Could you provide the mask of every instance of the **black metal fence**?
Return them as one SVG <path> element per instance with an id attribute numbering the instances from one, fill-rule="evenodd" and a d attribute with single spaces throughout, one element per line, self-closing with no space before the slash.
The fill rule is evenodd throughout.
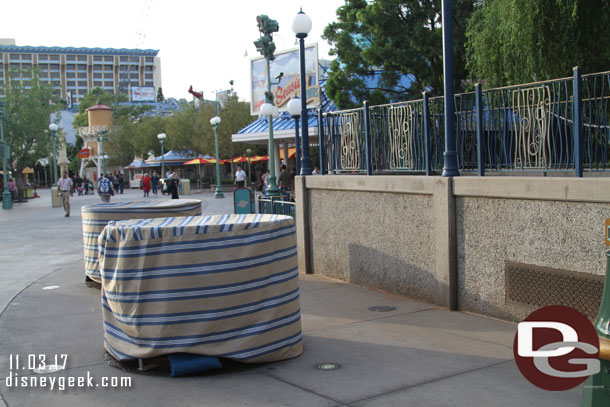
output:
<path id="1" fill-rule="evenodd" d="M 605 171 L 609 164 L 610 122 L 610 72 L 582 75 L 576 67 L 573 77 L 520 85 L 484 90 L 477 85 L 476 91 L 455 95 L 456 150 L 458 154 L 458 167 L 461 172 L 477 172 L 482 176 L 487 171 L 574 171 L 575 175 L 582 176 L 583 171 Z M 320 156 L 322 173 L 386 173 L 436 174 L 442 171 L 445 146 L 444 134 L 443 97 L 428 98 L 424 92 L 423 99 L 370 107 L 365 103 L 361 108 L 319 114 Z"/>

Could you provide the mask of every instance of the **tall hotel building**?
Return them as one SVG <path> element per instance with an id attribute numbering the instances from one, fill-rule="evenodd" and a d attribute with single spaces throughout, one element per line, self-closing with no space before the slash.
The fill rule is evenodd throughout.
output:
<path id="1" fill-rule="evenodd" d="M 32 68 L 38 69 L 40 80 L 48 82 L 61 92 L 61 98 L 71 98 L 71 102 L 76 105 L 80 102 L 81 98 L 93 88 L 98 87 L 115 94 L 126 94 L 131 98 L 132 90 L 146 88 L 150 92 L 154 86 L 154 93 L 161 87 L 161 68 L 157 50 L 145 49 L 80 48 L 67 47 L 17 46 L 14 39 L 0 39 L 0 87 L 4 87 L 5 83 L 12 71 L 17 72 L 16 77 L 13 73 L 14 80 L 28 80 L 25 73 Z"/>

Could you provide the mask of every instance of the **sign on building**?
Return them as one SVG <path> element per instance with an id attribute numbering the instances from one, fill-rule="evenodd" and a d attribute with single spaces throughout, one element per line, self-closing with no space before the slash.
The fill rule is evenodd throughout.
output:
<path id="1" fill-rule="evenodd" d="M 131 101 L 134 102 L 145 101 L 149 101 L 153 102 L 156 101 L 156 93 L 154 87 L 131 87 Z"/>
<path id="2" fill-rule="evenodd" d="M 286 111 L 288 102 L 293 96 L 301 97 L 299 48 L 275 53 L 275 60 L 270 61 L 271 83 L 271 91 L 274 96 L 275 105 L 282 111 Z M 312 44 L 305 47 L 305 60 L 307 99 L 307 108 L 314 108 L 320 106 L 320 98 L 318 52 L 317 44 Z M 265 60 L 262 56 L 251 60 L 251 115 L 258 115 L 261 107 L 265 100 L 264 94 L 267 90 L 267 73 Z M 281 79 L 275 79 L 283 72 Z"/>

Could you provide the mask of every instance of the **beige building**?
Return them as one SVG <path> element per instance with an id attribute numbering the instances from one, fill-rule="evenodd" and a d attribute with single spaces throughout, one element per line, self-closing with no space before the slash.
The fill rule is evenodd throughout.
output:
<path id="1" fill-rule="evenodd" d="M 152 94 L 154 96 L 161 85 L 161 68 L 158 50 L 144 49 L 82 48 L 34 46 L 17 46 L 14 39 L 0 39 L 0 87 L 4 86 L 6 80 L 13 71 L 17 80 L 28 81 L 25 72 L 35 67 L 40 72 L 40 79 L 52 84 L 61 93 L 61 97 L 76 105 L 93 88 L 98 87 L 116 94 L 121 93 L 130 96 L 130 100 L 149 100 Z"/>

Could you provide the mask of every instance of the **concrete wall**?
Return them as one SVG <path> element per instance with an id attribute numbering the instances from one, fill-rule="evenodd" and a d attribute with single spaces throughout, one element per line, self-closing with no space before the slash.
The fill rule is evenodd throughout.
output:
<path id="1" fill-rule="evenodd" d="M 595 274 L 605 274 L 604 219 L 610 216 L 610 179 L 603 178 L 461 177 L 452 178 L 413 176 L 324 176 L 297 177 L 297 218 L 300 271 L 319 274 L 428 301 L 451 309 L 460 309 L 516 321 L 532 311 L 505 304 L 505 260 Z"/>

